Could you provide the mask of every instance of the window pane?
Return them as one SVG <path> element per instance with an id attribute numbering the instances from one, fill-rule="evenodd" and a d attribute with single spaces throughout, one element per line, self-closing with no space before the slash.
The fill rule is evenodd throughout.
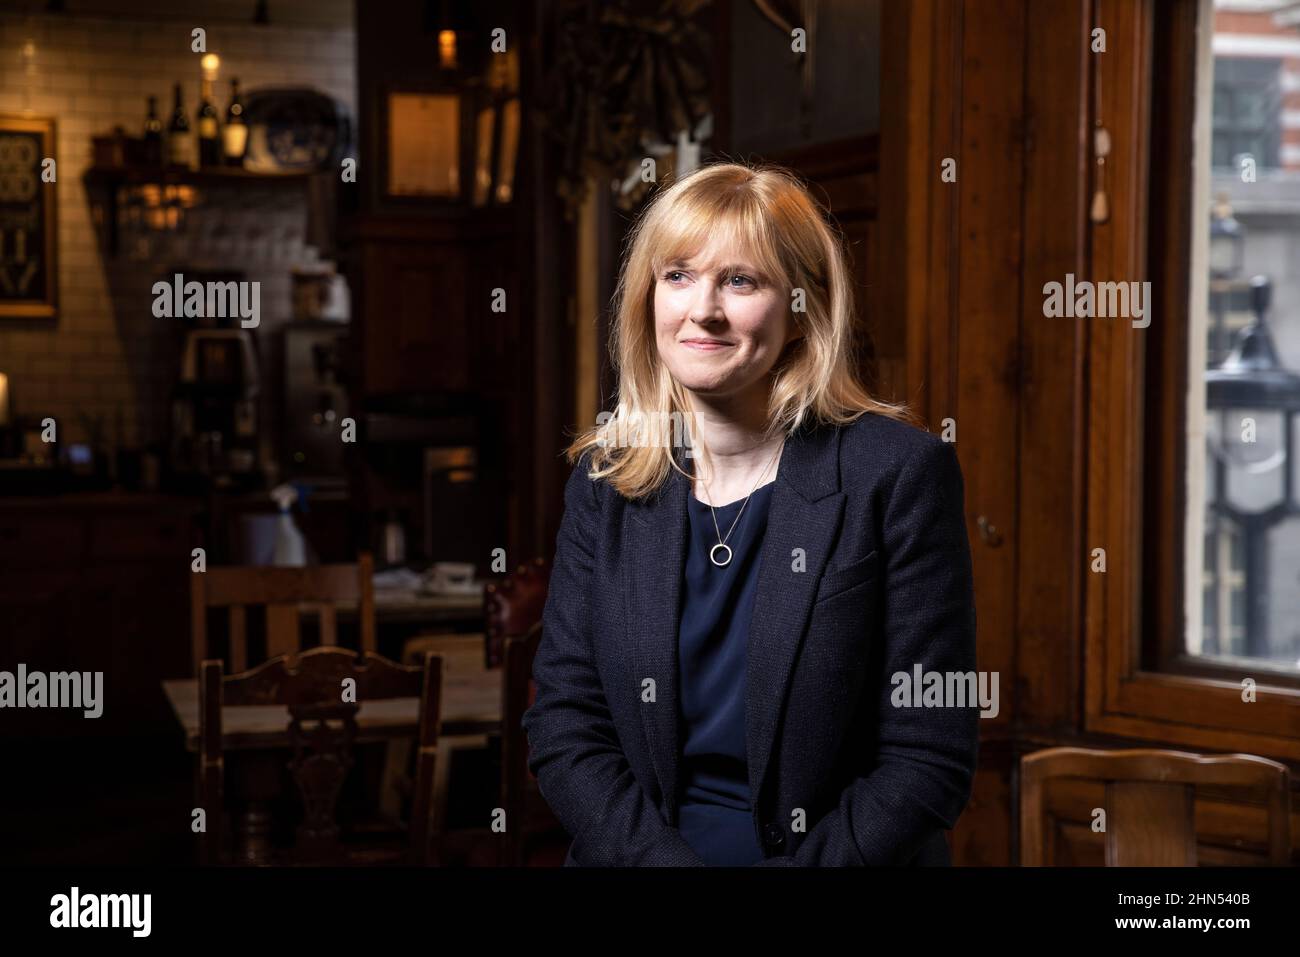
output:
<path id="1" fill-rule="evenodd" d="M 1219 2 L 1216 17 L 1214 40 L 1213 161 L 1216 168 L 1237 164 L 1239 154 L 1250 154 L 1260 167 L 1277 168 L 1280 161 L 1279 147 L 1284 123 L 1284 86 L 1290 82 L 1291 59 L 1278 59 L 1275 52 L 1296 36 L 1294 28 L 1280 27 L 1272 15 L 1224 20 L 1222 6 Z M 1246 51 L 1263 51 L 1267 56 L 1241 56 Z"/>
<path id="2" fill-rule="evenodd" d="M 1300 9 L 1296 4 L 1214 0 L 1211 102 L 1202 106 L 1213 127 L 1205 182 L 1211 193 L 1208 256 L 1193 267 L 1209 275 L 1207 299 L 1192 310 L 1194 367 L 1204 377 L 1191 391 L 1197 405 L 1189 410 L 1189 435 L 1196 437 L 1187 457 L 1200 518 L 1189 537 L 1189 592 L 1202 603 L 1198 613 L 1188 607 L 1186 651 L 1203 657 L 1244 656 L 1285 668 L 1300 669 L 1300 385 Z"/>
<path id="3" fill-rule="evenodd" d="M 1250 89 L 1243 89 L 1236 102 L 1238 109 L 1233 121 L 1240 127 L 1260 128 L 1268 125 L 1271 120 L 1276 119 L 1268 115 L 1269 99 L 1266 90 Z"/>
<path id="4" fill-rule="evenodd" d="M 1266 556 L 1268 583 L 1268 594 L 1274 597 L 1267 609 L 1270 615 L 1266 628 L 1268 656 L 1279 662 L 1295 666 L 1300 658 L 1300 519 L 1293 518 L 1280 526 L 1277 534 L 1271 536 Z"/>

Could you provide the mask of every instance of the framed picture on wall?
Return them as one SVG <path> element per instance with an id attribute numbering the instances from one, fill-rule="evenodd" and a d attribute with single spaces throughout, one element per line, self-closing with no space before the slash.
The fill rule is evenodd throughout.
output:
<path id="1" fill-rule="evenodd" d="M 57 308 L 56 184 L 43 180 L 44 159 L 55 157 L 55 121 L 51 118 L 0 114 L 0 318 L 54 318 Z"/>

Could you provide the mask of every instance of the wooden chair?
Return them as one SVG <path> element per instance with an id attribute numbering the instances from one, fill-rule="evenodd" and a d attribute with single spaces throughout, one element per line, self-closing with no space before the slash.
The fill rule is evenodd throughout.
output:
<path id="1" fill-rule="evenodd" d="M 1105 782 L 1105 866 L 1197 866 L 1197 841 L 1194 816 L 1194 799 L 1196 786 L 1238 789 L 1249 792 L 1268 809 L 1268 856 L 1270 865 L 1284 866 L 1290 863 L 1289 776 L 1286 766 L 1264 758 L 1245 754 L 1209 755 L 1150 749 L 1111 751 L 1058 747 L 1030 754 L 1021 759 L 1020 810 L 1021 863 L 1027 866 L 1049 866 L 1055 863 L 1052 816 L 1044 801 L 1044 783 L 1057 778 L 1081 778 Z"/>
<path id="2" fill-rule="evenodd" d="M 224 677 L 220 660 L 204 660 L 200 667 L 199 799 L 206 816 L 206 831 L 201 837 L 200 863 L 213 864 L 221 859 L 225 757 L 222 730 L 222 707 L 281 705 L 289 708 L 288 735 L 294 755 L 288 766 L 302 801 L 304 817 L 297 831 L 297 841 L 286 861 L 297 863 L 429 863 L 431 843 L 430 818 L 441 701 L 442 658 L 428 654 L 421 667 L 402 666 L 369 651 L 359 657 L 344 648 L 319 647 L 295 656 L 278 656 L 249 671 Z M 358 740 L 357 713 L 362 703 L 401 697 L 418 697 L 417 768 L 407 835 L 409 846 L 387 856 L 351 852 L 342 844 L 335 812 L 341 790 L 353 762 L 353 746 Z M 355 703 L 343 700 L 344 679 L 355 679 Z"/>
<path id="3" fill-rule="evenodd" d="M 536 558 L 519 566 L 499 582 L 489 583 L 485 589 L 485 638 L 487 667 L 494 668 L 503 665 L 505 642 L 509 637 L 526 635 L 533 625 L 541 621 L 549 585 L 550 566 L 546 559 Z"/>
<path id="4" fill-rule="evenodd" d="M 513 638 L 524 638 L 536 627 L 539 635 L 551 567 L 544 558 L 536 558 L 519 566 L 502 580 L 486 585 L 484 631 L 486 668 L 503 667 L 507 643 Z M 527 786 L 510 794 L 523 796 L 510 799 L 523 801 L 522 806 L 510 805 L 506 791 L 506 743 L 503 736 L 502 806 L 507 809 L 507 839 L 499 848 L 498 861 L 516 862 L 522 853 L 522 845 L 516 847 L 511 843 L 516 834 L 522 835 L 515 812 L 522 807 L 528 822 L 541 820 L 550 813 L 543 802 L 538 810 Z M 451 750 L 481 748 L 489 744 L 487 735 L 473 735 L 448 739 L 436 789 L 439 833 L 443 834 L 445 819 L 443 814 L 449 803 L 451 767 Z M 518 719 L 529 704 L 525 703 L 513 717 L 507 709 L 526 699 L 531 675 L 532 652 L 526 652 L 522 686 L 517 676 L 511 680 L 509 669 L 503 669 L 503 728 L 518 728 Z M 409 639 L 403 646 L 403 661 L 417 661 L 422 654 L 435 652 L 444 635 L 426 635 Z M 531 780 L 525 761 L 520 772 L 517 763 L 510 779 L 512 789 L 521 781 Z M 522 746 L 526 756 L 526 744 L 514 744 L 516 754 Z M 535 652 L 535 638 L 531 646 Z"/>
<path id="5" fill-rule="evenodd" d="M 362 552 L 357 563 L 300 567 L 273 567 L 251 566 L 215 567 L 191 574 L 191 621 L 192 661 L 195 665 L 212 656 L 208 646 L 206 610 L 211 607 L 229 608 L 229 669 L 238 673 L 248 668 L 246 630 L 248 606 L 265 605 L 267 644 L 266 658 L 295 654 L 300 650 L 299 611 L 301 604 L 315 604 L 319 607 L 321 645 L 334 646 L 337 642 L 335 602 L 357 602 L 362 652 L 376 652 L 376 645 L 372 555 Z"/>
<path id="6" fill-rule="evenodd" d="M 542 797 L 535 778 L 528 766 L 529 747 L 522 723 L 523 714 L 535 702 L 536 686 L 532 678 L 533 663 L 542 634 L 542 627 L 539 621 L 524 636 L 508 638 L 505 645 L 502 691 L 501 805 L 506 811 L 506 836 L 501 845 L 500 864 L 507 866 L 522 866 L 525 862 L 526 839 L 530 833 L 551 831 L 562 828 Z"/>

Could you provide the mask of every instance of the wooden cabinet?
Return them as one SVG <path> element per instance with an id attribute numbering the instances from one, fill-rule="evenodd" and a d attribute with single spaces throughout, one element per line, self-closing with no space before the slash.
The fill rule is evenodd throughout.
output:
<path id="1" fill-rule="evenodd" d="M 533 309 L 522 298 L 512 210 L 490 210 L 467 215 L 445 212 L 425 219 L 365 218 L 359 222 L 353 283 L 358 292 L 356 326 L 361 356 L 360 387 L 363 397 L 410 394 L 450 395 L 490 391 L 514 391 L 522 385 L 513 364 L 521 362 L 514 348 Z"/>
<path id="2" fill-rule="evenodd" d="M 365 245 L 360 259 L 364 272 L 362 307 L 364 372 L 364 389 L 368 395 L 433 391 L 462 391 L 470 387 L 470 329 L 465 317 L 467 290 L 467 263 L 461 247 L 453 241 L 440 244 L 377 237 Z"/>
<path id="3" fill-rule="evenodd" d="M 378 540 L 377 523 L 391 508 L 415 531 L 425 505 L 421 456 L 426 449 L 442 457 L 470 452 L 474 467 L 457 470 L 454 487 L 436 489 L 438 507 L 456 518 L 439 526 L 429 559 L 472 559 L 486 575 L 492 547 L 505 547 L 512 565 L 552 549 L 567 468 L 555 453 L 570 423 L 559 396 L 566 378 L 559 362 L 574 334 L 564 308 L 569 285 L 555 264 L 559 201 L 544 136 L 535 123 L 534 103 L 542 91 L 543 25 L 553 11 L 514 0 L 492 0 L 470 5 L 443 5 L 452 19 L 444 23 L 435 5 L 401 0 L 390 4 L 356 5 L 360 169 L 371 171 L 358 180 L 352 213 L 341 218 L 341 246 L 354 303 L 349 378 L 350 404 L 359 425 L 359 442 L 349 462 L 354 498 L 370 528 L 362 539 Z M 391 173 L 393 133 L 424 131 L 440 147 L 452 138 L 433 102 L 456 102 L 460 175 L 456 191 L 395 189 Z M 478 193 L 484 182 L 475 163 L 489 155 L 499 176 L 504 121 L 490 122 L 493 110 L 519 98 L 518 156 L 505 188 Z M 441 27 L 456 31 L 457 65 L 440 67 L 437 44 Z M 394 96 L 426 98 L 426 118 L 394 109 Z M 381 415 L 407 429 L 407 437 L 384 437 L 376 421 Z M 504 29 L 508 48 L 493 54 L 488 43 L 493 29 Z"/>

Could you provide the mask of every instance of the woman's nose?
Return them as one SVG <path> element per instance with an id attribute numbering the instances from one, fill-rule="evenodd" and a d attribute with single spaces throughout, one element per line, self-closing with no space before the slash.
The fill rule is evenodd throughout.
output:
<path id="1" fill-rule="evenodd" d="M 690 305 L 689 318 L 693 321 L 699 323 L 716 323 L 725 317 L 721 305 L 721 297 L 717 287 L 710 283 L 699 283 Z"/>

